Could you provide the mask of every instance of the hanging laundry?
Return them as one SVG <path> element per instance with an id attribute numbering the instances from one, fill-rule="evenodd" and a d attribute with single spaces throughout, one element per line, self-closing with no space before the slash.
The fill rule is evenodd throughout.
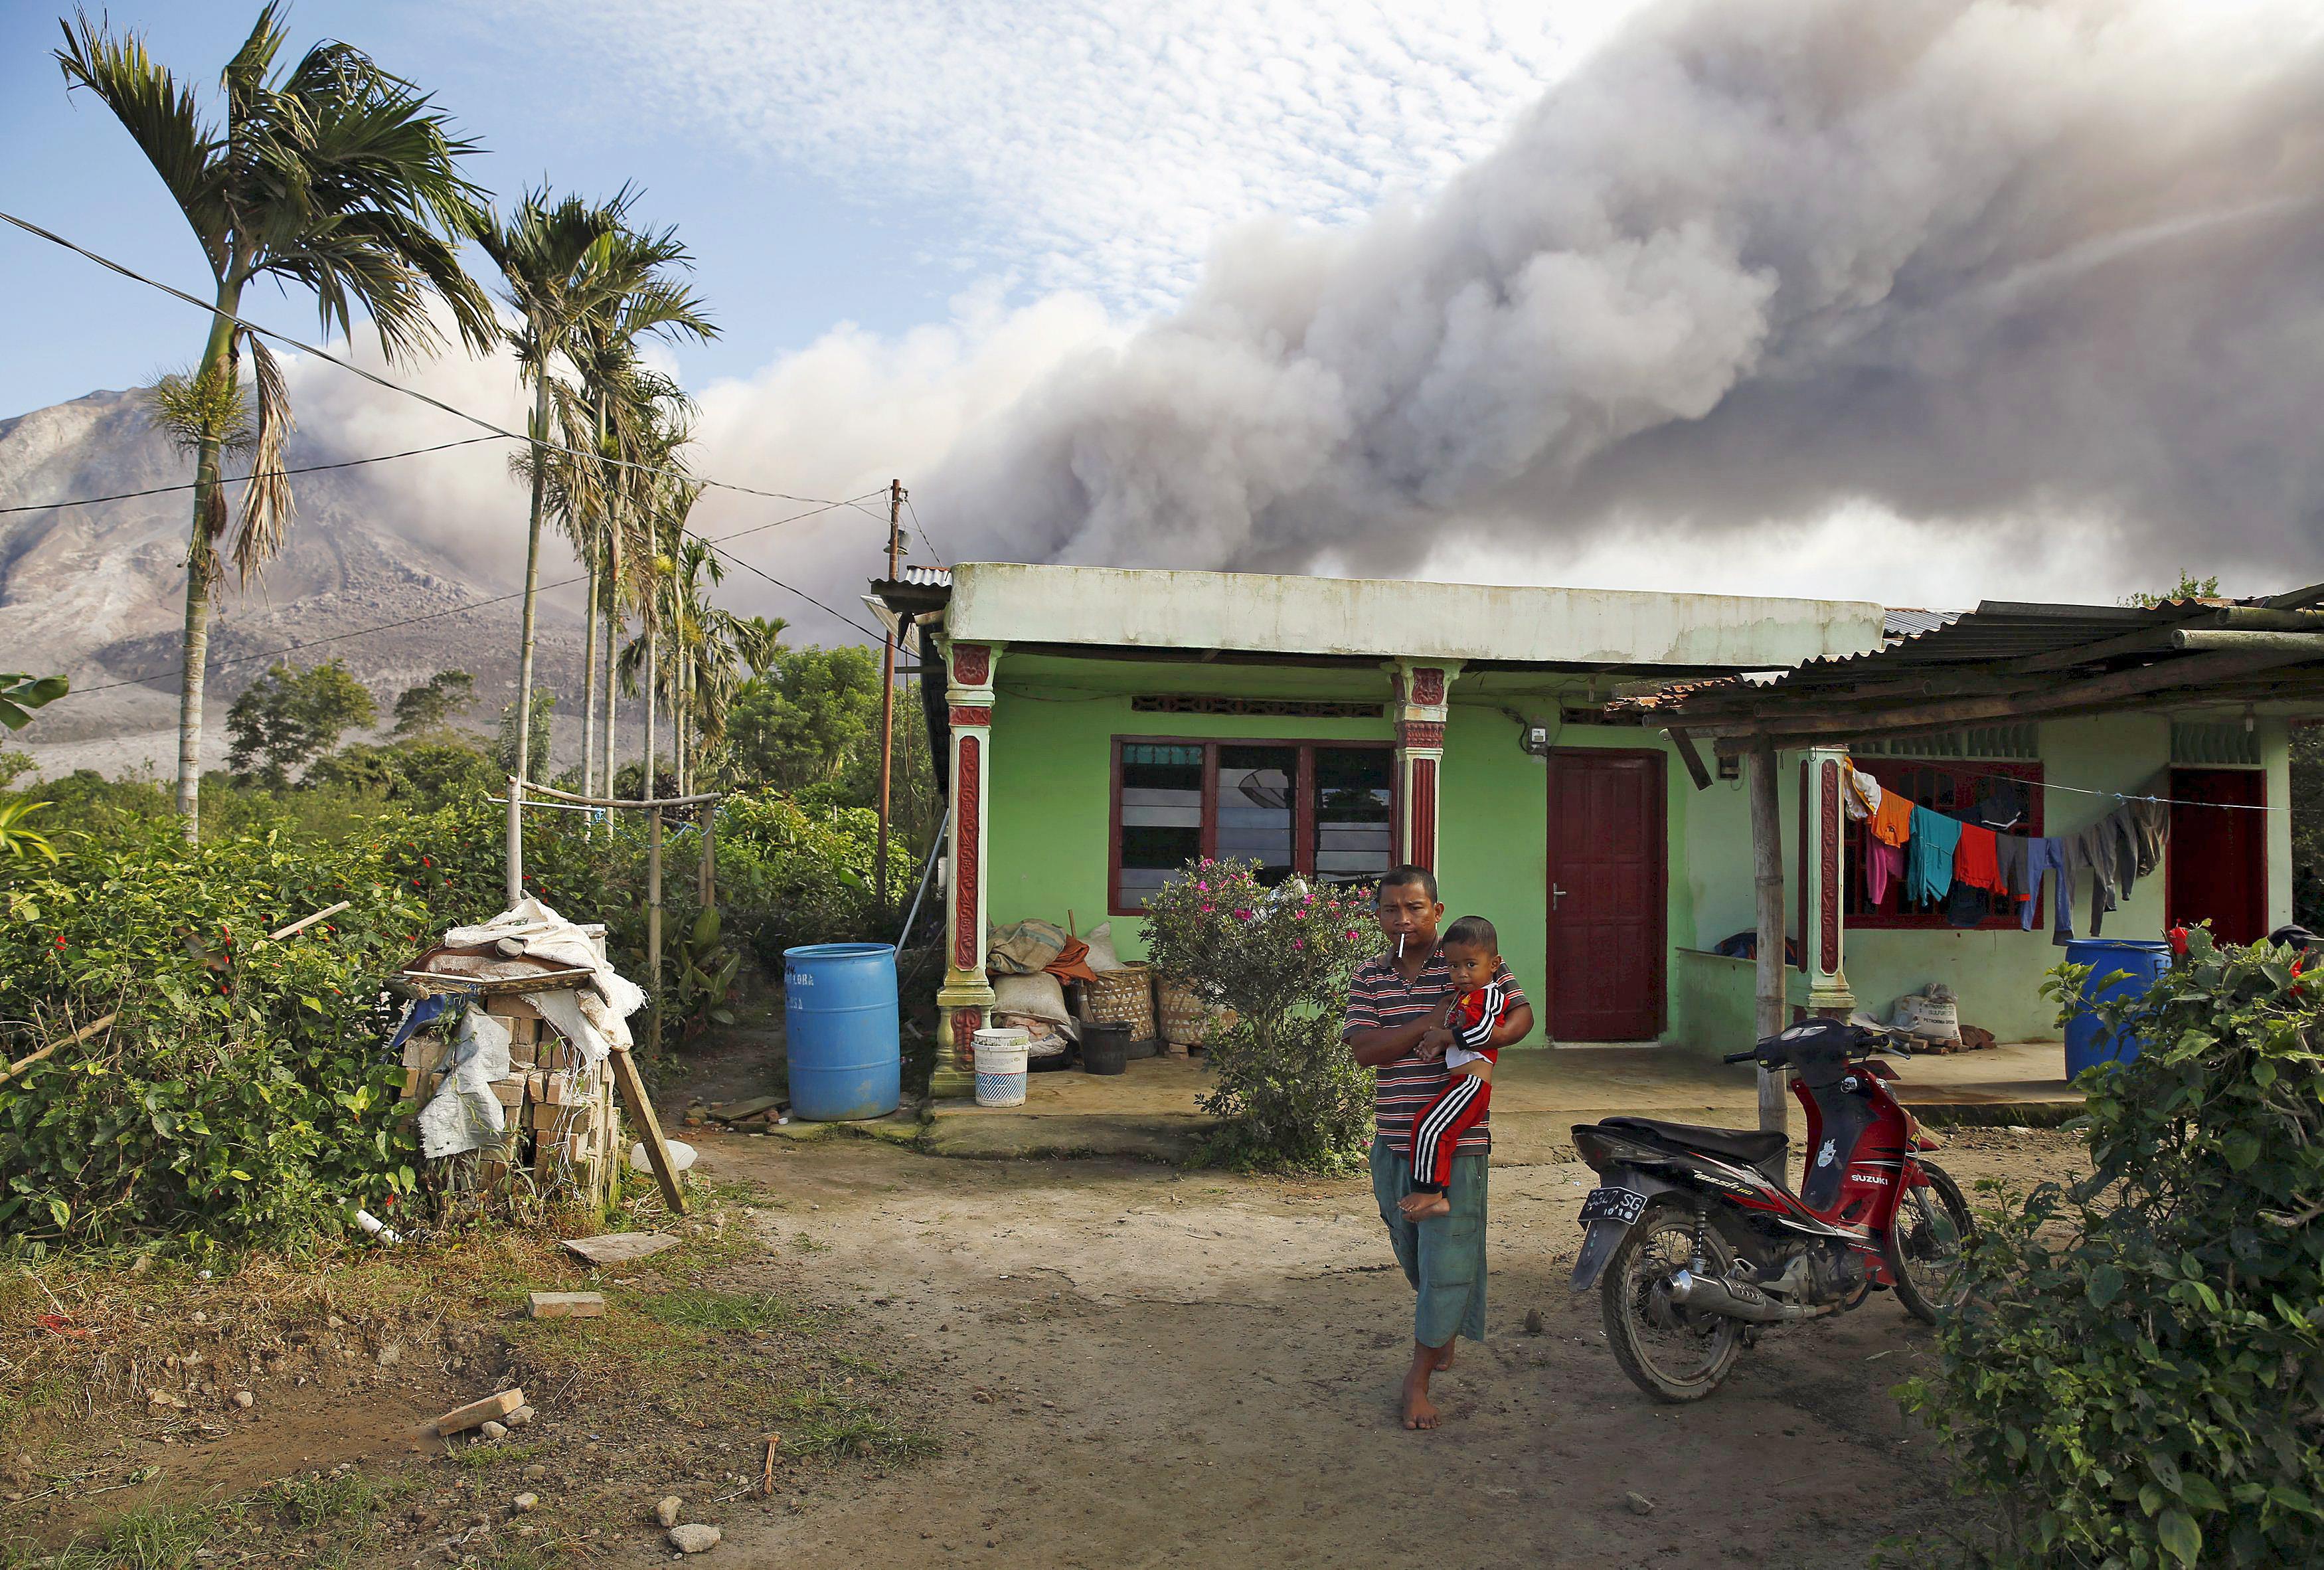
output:
<path id="1" fill-rule="evenodd" d="M 1964 825 L 1961 829 L 1953 873 L 1956 882 L 1990 892 L 2007 893 L 2007 887 L 2001 876 L 1997 861 L 1997 837 L 1990 828 L 1976 825 Z"/>
<path id="2" fill-rule="evenodd" d="M 1915 805 L 1911 809 L 1904 897 L 1910 902 L 1935 903 L 1945 899 L 1953 883 L 1953 864 L 1963 825 L 1960 821 Z"/>
<path id="3" fill-rule="evenodd" d="M 1862 821 L 1877 814 L 1881 805 L 1883 791 L 1877 780 L 1849 765 L 1846 770 L 1845 776 L 1848 788 L 1842 802 L 1850 821 Z"/>
<path id="4" fill-rule="evenodd" d="M 1904 845 L 1913 834 L 1913 819 L 1922 809 L 1896 791 L 1886 791 L 1877 812 L 1870 820 L 1870 831 L 1881 841 L 1891 845 Z"/>
<path id="5" fill-rule="evenodd" d="M 2032 889 L 2028 882 L 2026 866 L 2028 840 L 2023 836 L 2012 835 L 1996 835 L 1996 863 L 2005 893 L 2014 901 L 2025 901 L 2031 897 Z"/>
<path id="6" fill-rule="evenodd" d="M 1992 913 L 1991 896 L 1987 891 L 1957 879 L 1947 898 L 1943 913 L 1947 925 L 1963 928 L 1978 927 Z"/>
<path id="7" fill-rule="evenodd" d="M 1985 792 L 1977 808 L 1973 821 L 1981 826 L 1997 830 L 2013 828 L 2024 819 L 2027 810 L 2027 793 L 2023 782 L 2005 777 L 1997 777 L 1985 781 Z"/>
<path id="8" fill-rule="evenodd" d="M 1904 852 L 1901 847 L 1882 841 L 1867 832 L 1862 854 L 1866 891 L 1869 902 L 1876 907 L 1881 904 L 1892 882 L 1901 882 L 1904 874 Z"/>
<path id="9" fill-rule="evenodd" d="M 2053 942 L 2062 945 L 2073 937 L 2070 887 L 2066 875 L 2069 864 L 2065 842 L 2056 837 L 2026 840 L 2026 885 L 2030 898 L 2021 915 L 2021 930 L 2032 930 L 2039 895 L 2044 873 L 2051 873 L 2053 899 Z"/>
<path id="10" fill-rule="evenodd" d="M 2126 804 L 2135 847 L 2135 875 L 2140 878 L 2153 876 L 2161 865 L 2169 837 L 2169 803 L 2156 799 L 2135 799 Z M 2165 794 L 2156 788 L 2163 782 L 2159 779 L 2148 787 L 2149 797 Z"/>

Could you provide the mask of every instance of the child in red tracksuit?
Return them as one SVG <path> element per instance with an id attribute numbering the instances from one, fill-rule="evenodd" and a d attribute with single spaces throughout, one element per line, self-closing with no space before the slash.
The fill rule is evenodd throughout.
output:
<path id="1" fill-rule="evenodd" d="M 1462 1135 L 1486 1115 L 1489 1105 L 1492 1073 L 1499 1055 L 1491 1037 L 1524 1001 L 1504 976 L 1494 925 L 1480 916 L 1461 917 L 1447 928 L 1440 944 L 1454 991 L 1438 1023 L 1452 1036 L 1442 1051 L 1450 1074 L 1445 1087 L 1416 1114 L 1411 1133 L 1412 1189 L 1398 1204 L 1405 1217 L 1415 1221 L 1450 1214 L 1448 1191 L 1454 1154 Z"/>

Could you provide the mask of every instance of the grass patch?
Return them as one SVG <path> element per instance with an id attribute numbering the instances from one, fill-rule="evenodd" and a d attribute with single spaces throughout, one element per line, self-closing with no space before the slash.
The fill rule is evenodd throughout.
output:
<path id="1" fill-rule="evenodd" d="M 818 1326 L 822 1316 L 798 1309 L 771 1292 L 721 1291 L 696 1286 L 683 1286 L 663 1293 L 633 1295 L 630 1300 L 641 1314 L 666 1325 L 708 1331 L 809 1333 Z"/>
<path id="2" fill-rule="evenodd" d="M 240 1506 L 172 1508 L 148 1505 L 124 1511 L 94 1538 L 76 1538 L 53 1558 L 54 1570 L 192 1570 L 222 1531 L 230 1530 L 240 1519 Z M 44 1563 L 29 1547 L 14 1550 L 0 1565 L 14 1570 Z"/>
<path id="3" fill-rule="evenodd" d="M 773 1418 L 782 1424 L 783 1450 L 796 1457 L 828 1459 L 854 1458 L 890 1464 L 939 1455 L 942 1445 L 933 1436 L 908 1427 L 874 1409 L 859 1396 L 825 1385 L 812 1390 L 796 1391 L 779 1399 L 772 1406 Z"/>
<path id="4" fill-rule="evenodd" d="M 504 1441 L 495 1444 L 456 1444 L 447 1438 L 445 1442 L 445 1458 L 470 1474 L 481 1474 L 503 1465 L 530 1461 L 542 1454 L 546 1446 L 540 1444 Z"/>

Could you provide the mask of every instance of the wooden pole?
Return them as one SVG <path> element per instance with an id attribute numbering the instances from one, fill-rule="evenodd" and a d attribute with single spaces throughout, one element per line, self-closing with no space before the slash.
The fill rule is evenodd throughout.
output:
<path id="1" fill-rule="evenodd" d="M 1763 743 L 1746 758 L 1752 835 L 1757 929 L 1756 977 L 1756 1030 L 1761 1039 L 1783 1030 L 1785 1011 L 1784 891 L 1775 754 L 1772 747 Z M 1789 1107 L 1788 1072 L 1762 1069 L 1757 1076 L 1758 1127 L 1766 1131 L 1786 1131 Z"/>
<path id="2" fill-rule="evenodd" d="M 659 803 L 648 806 L 648 878 L 649 882 L 648 938 L 651 1009 L 649 1030 L 650 1048 L 659 1058 L 661 1044 L 662 1007 L 661 999 L 663 905 L 662 875 L 662 811 Z"/>
<path id="3" fill-rule="evenodd" d="M 883 928 L 889 914 L 886 877 L 890 819 L 894 693 L 897 641 L 892 628 L 883 637 L 880 736 L 877 833 L 874 861 L 876 900 Z M 888 543 L 888 577 L 891 582 L 898 575 L 901 540 L 899 522 L 903 494 L 899 480 L 891 479 L 890 527 Z"/>
<path id="4" fill-rule="evenodd" d="M 643 1144 L 665 1204 L 673 1214 L 685 1214 L 684 1199 L 659 1122 L 629 1050 L 616 1047 L 611 1054 L 610 1067 L 626 1109 L 640 1126 Z M 617 1147 L 609 1159 L 609 1165 L 614 1165 L 626 1157 Z"/>

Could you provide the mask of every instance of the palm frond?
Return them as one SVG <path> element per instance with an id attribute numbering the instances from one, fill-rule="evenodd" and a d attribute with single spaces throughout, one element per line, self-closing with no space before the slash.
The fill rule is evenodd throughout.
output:
<path id="1" fill-rule="evenodd" d="M 142 35 L 133 32 L 115 39 L 78 10 L 73 23 L 60 23 L 66 45 L 53 52 L 69 88 L 86 88 L 110 109 L 145 155 L 187 217 L 216 274 L 223 277 L 229 264 L 229 217 L 219 184 L 215 132 L 203 123 L 195 92 L 148 55 Z"/>
<path id="2" fill-rule="evenodd" d="M 279 551 L 294 513 L 294 500 L 282 461 L 289 431 L 296 425 L 290 407 L 287 383 L 279 362 L 263 340 L 254 335 L 247 337 L 252 360 L 257 413 L 252 470 L 244 491 L 234 559 L 240 583 L 246 587 Z"/>

